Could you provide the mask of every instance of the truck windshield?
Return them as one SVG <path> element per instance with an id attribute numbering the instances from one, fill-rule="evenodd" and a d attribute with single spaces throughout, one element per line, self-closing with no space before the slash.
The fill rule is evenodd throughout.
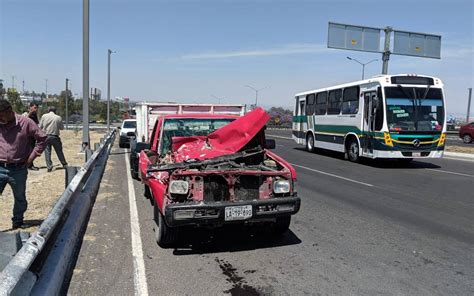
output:
<path id="1" fill-rule="evenodd" d="M 387 123 L 390 131 L 441 131 L 443 127 L 444 117 L 444 111 L 443 98 L 441 89 L 437 88 L 403 87 L 400 86 L 396 87 L 385 87 L 385 93 L 387 109 Z"/>
<path id="2" fill-rule="evenodd" d="M 170 150 L 172 136 L 173 137 L 206 136 L 218 129 L 226 125 L 235 119 L 229 118 L 222 119 L 216 118 L 217 119 L 195 118 L 184 118 L 182 119 L 169 119 L 165 120 L 163 128 L 163 133 L 161 147 L 161 154 L 164 155 Z"/>
<path id="3" fill-rule="evenodd" d="M 136 128 L 136 121 L 125 121 L 123 124 L 123 128 Z"/>

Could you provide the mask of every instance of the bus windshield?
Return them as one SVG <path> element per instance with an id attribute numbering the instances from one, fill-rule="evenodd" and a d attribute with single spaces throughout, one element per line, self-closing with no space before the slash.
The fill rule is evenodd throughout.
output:
<path id="1" fill-rule="evenodd" d="M 207 136 L 211 133 L 220 128 L 226 125 L 234 120 L 233 118 L 217 118 L 213 119 L 199 118 L 182 118 L 178 119 L 168 119 L 164 122 L 162 143 L 161 152 L 162 155 L 166 154 L 170 149 L 172 137 L 180 137 L 203 136 Z"/>
<path id="2" fill-rule="evenodd" d="M 441 131 L 443 127 L 444 117 L 444 109 L 443 98 L 441 89 L 437 88 L 405 87 L 397 86 L 399 87 L 385 87 L 385 93 L 387 109 L 387 123 L 390 131 Z"/>

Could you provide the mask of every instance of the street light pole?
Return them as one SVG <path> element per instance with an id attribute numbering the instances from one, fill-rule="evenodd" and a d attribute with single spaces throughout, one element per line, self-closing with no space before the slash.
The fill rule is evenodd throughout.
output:
<path id="1" fill-rule="evenodd" d="M 211 94 L 211 98 L 212 97 L 218 100 L 218 104 L 220 104 L 221 100 L 221 98 Z M 223 97 L 222 99 L 224 99 Z"/>
<path id="2" fill-rule="evenodd" d="M 89 0 L 83 0 L 83 129 L 82 150 L 87 154 L 86 150 L 90 148 L 89 144 L 90 140 L 89 131 L 89 24 L 90 20 L 89 15 Z"/>
<path id="3" fill-rule="evenodd" d="M 46 101 L 48 98 L 48 79 L 45 79 L 45 91 Z"/>
<path id="4" fill-rule="evenodd" d="M 111 49 L 108 49 L 108 68 L 107 87 L 107 130 L 109 133 L 110 129 L 110 74 L 111 58 L 111 54 L 114 53 Z"/>
<path id="5" fill-rule="evenodd" d="M 66 78 L 66 82 L 65 95 L 65 115 L 66 131 L 68 128 L 68 97 L 68 84 L 69 80 L 70 79 Z"/>
<path id="6" fill-rule="evenodd" d="M 360 64 L 361 66 L 362 64 L 362 80 L 364 80 L 365 74 L 365 66 L 373 62 L 378 61 L 378 59 L 374 59 L 368 62 L 364 63 L 361 62 L 356 59 L 352 58 L 347 56 L 346 58 L 349 60 L 354 61 Z"/>
<path id="7" fill-rule="evenodd" d="M 263 87 L 265 88 L 257 89 L 249 85 L 245 85 L 244 87 L 247 87 L 255 91 L 255 107 L 257 106 L 258 102 L 258 92 L 268 88 L 268 86 Z"/>

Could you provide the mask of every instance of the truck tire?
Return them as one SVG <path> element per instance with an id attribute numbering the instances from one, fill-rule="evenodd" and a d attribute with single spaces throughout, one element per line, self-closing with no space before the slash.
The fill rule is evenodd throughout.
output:
<path id="1" fill-rule="evenodd" d="M 154 228 L 155 235 L 155 239 L 157 243 L 160 247 L 167 247 L 175 243 L 177 239 L 178 234 L 178 230 L 176 228 L 172 228 L 167 225 L 163 216 L 159 210 L 157 205 L 155 203 L 154 208 L 154 219 L 156 224 Z"/>
<path id="2" fill-rule="evenodd" d="M 151 193 L 150 189 L 148 185 L 144 185 L 144 197 L 147 199 L 151 199 L 152 196 Z"/>
<path id="3" fill-rule="evenodd" d="M 291 216 L 283 216 L 285 217 L 280 217 L 276 218 L 276 221 L 274 227 L 274 231 L 275 235 L 280 236 L 284 234 L 288 231 L 291 221 Z"/>

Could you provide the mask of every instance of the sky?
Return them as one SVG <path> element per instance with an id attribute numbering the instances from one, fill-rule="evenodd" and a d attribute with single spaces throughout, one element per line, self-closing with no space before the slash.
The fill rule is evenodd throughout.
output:
<path id="1" fill-rule="evenodd" d="M 258 105 L 293 107 L 295 93 L 358 80 L 362 73 L 361 65 L 347 59 L 347 55 L 362 62 L 379 59 L 366 66 L 365 77 L 381 74 L 381 54 L 327 48 L 328 22 L 334 22 L 383 28 L 387 26 L 402 30 L 442 35 L 441 60 L 392 55 L 388 66 L 389 74 L 414 73 L 439 77 L 444 82 L 448 114 L 465 117 L 469 87 L 473 87 L 474 57 L 474 6 L 471 0 L 392 1 L 370 0 L 348 1 L 303 1 L 255 0 L 251 1 L 209 0 L 190 1 L 128 0 L 90 0 L 90 87 L 101 88 L 103 97 L 107 96 L 107 49 L 113 49 L 111 69 L 111 97 L 127 97 L 135 101 L 166 101 L 208 103 L 234 103 L 251 104 L 255 102 L 255 92 L 244 85 L 259 89 Z M 23 81 L 26 90 L 44 91 L 48 79 L 48 93 L 57 93 L 64 89 L 66 76 L 69 80 L 73 93 L 82 94 L 82 0 L 0 0 L 0 77 L 7 87 L 11 87 L 13 75 L 17 89 L 21 90 Z M 474 105 L 470 111 L 474 116 Z"/>

